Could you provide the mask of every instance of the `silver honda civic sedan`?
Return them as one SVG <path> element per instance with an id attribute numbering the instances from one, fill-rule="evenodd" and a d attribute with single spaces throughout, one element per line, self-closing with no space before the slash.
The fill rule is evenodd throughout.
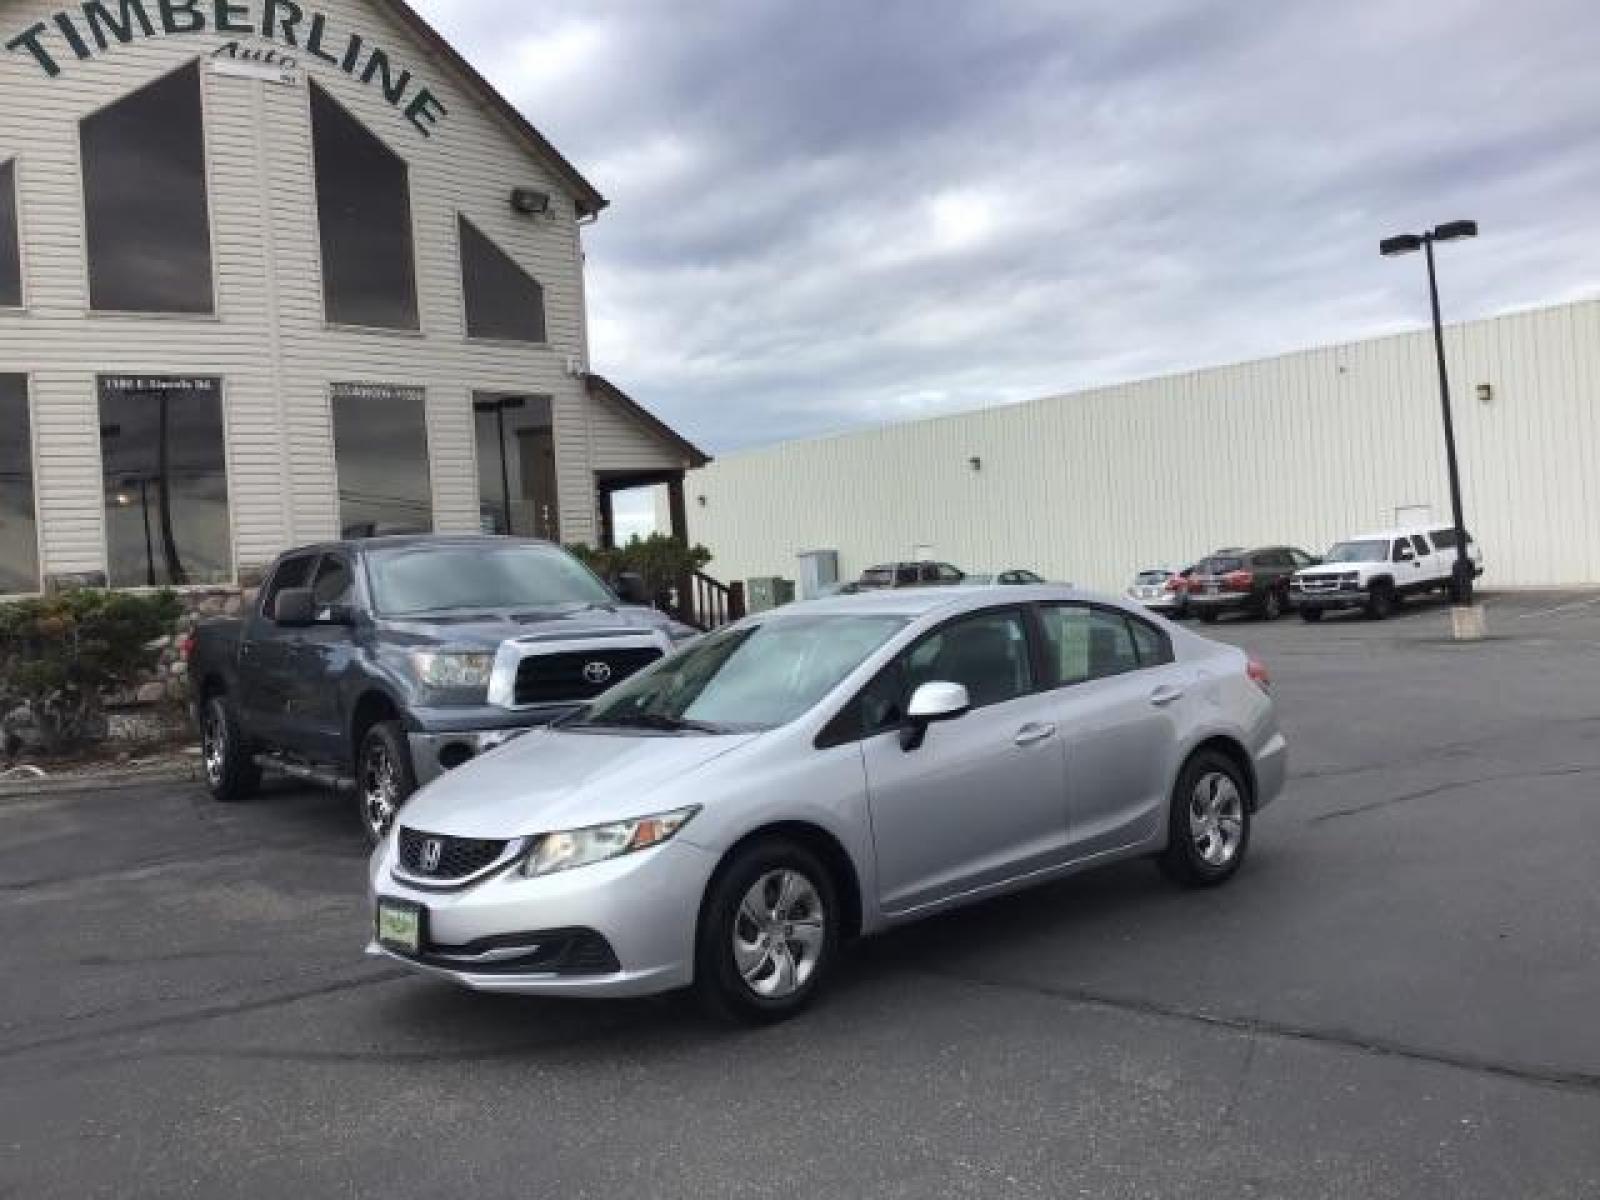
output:
<path id="1" fill-rule="evenodd" d="M 790 605 L 714 632 L 606 693 L 577 715 L 509 744 L 427 786 L 408 803 L 370 863 L 374 932 L 369 951 L 479 990 L 559 996 L 628 996 L 692 987 L 720 1014 L 751 1021 L 776 1020 L 802 1009 L 822 988 L 843 941 L 1106 863 L 1149 855 L 1183 885 L 1218 885 L 1241 867 L 1255 815 L 1282 790 L 1287 758 L 1263 668 L 1240 651 L 1187 632 L 1128 603 L 1054 586 L 892 590 Z"/>

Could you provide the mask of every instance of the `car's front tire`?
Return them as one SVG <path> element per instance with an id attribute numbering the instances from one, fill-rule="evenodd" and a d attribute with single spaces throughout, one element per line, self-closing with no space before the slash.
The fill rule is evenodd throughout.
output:
<path id="1" fill-rule="evenodd" d="M 1204 624 L 1216 624 L 1219 615 L 1216 609 L 1203 607 L 1197 610 L 1199 620 Z"/>
<path id="2" fill-rule="evenodd" d="M 1320 621 L 1323 615 L 1323 609 L 1315 607 L 1302 607 L 1299 611 L 1299 615 L 1303 621 L 1313 623 Z"/>
<path id="3" fill-rule="evenodd" d="M 1366 606 L 1366 615 L 1373 620 L 1384 620 L 1392 614 L 1397 606 L 1396 598 L 1392 585 L 1378 584 L 1371 589 Z"/>
<path id="4" fill-rule="evenodd" d="M 363 737 L 357 758 L 356 793 L 362 826 L 370 842 L 375 845 L 386 836 L 401 807 L 417 788 L 415 776 L 405 735 L 397 721 L 384 721 L 372 726 Z"/>
<path id="5" fill-rule="evenodd" d="M 201 741 L 202 763 L 207 786 L 213 798 L 221 802 L 232 802 L 246 799 L 258 790 L 261 782 L 261 770 L 255 765 L 250 747 L 226 694 L 220 692 L 207 697 L 201 709 Z"/>
<path id="6" fill-rule="evenodd" d="M 824 984 L 837 952 L 842 909 L 832 875 L 809 849 L 788 839 L 774 838 L 745 846 L 720 870 L 708 889 L 698 932 L 695 987 L 703 1004 L 718 1018 L 750 1024 L 772 1023 L 791 1017 L 811 1003 Z"/>
<path id="7" fill-rule="evenodd" d="M 1193 887 L 1215 886 L 1228 880 L 1239 870 L 1248 849 L 1251 829 L 1250 784 L 1232 758 L 1213 750 L 1203 750 L 1192 756 L 1179 776 L 1170 803 L 1168 844 L 1159 861 L 1163 872 L 1178 883 Z"/>

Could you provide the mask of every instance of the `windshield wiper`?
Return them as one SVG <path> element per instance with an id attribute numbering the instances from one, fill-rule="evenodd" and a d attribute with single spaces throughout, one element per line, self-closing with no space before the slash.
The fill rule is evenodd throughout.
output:
<path id="1" fill-rule="evenodd" d="M 725 727 L 711 723 L 653 713 L 619 714 L 597 718 L 593 717 L 581 718 L 574 723 L 579 725 L 645 729 L 669 732 L 694 732 L 715 734 L 728 732 Z"/>

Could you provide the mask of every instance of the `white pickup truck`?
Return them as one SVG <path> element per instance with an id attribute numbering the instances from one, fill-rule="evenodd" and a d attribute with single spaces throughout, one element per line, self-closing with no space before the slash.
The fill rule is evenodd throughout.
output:
<path id="1" fill-rule="evenodd" d="M 1331 548 L 1321 564 L 1297 571 L 1291 581 L 1291 596 L 1303 620 L 1315 623 L 1329 609 L 1360 608 L 1375 620 L 1387 617 L 1404 598 L 1434 591 L 1450 593 L 1456 552 L 1456 534 L 1452 526 L 1431 525 L 1373 532 L 1340 542 Z M 1481 553 L 1469 532 L 1466 544 L 1476 577 L 1482 574 Z"/>

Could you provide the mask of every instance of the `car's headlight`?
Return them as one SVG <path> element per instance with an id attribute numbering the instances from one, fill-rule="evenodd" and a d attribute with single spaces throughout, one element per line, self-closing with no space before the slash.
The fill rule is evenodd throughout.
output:
<path id="1" fill-rule="evenodd" d="M 526 877 L 542 876 L 611 859 L 661 844 L 673 837 L 699 810 L 699 806 L 690 806 L 676 811 L 577 830 L 554 832 L 540 836 L 519 867 L 519 873 Z"/>
<path id="2" fill-rule="evenodd" d="M 494 654 L 477 652 L 416 651 L 410 655 L 418 678 L 426 687 L 438 689 L 482 688 L 488 685 L 494 664 Z"/>

